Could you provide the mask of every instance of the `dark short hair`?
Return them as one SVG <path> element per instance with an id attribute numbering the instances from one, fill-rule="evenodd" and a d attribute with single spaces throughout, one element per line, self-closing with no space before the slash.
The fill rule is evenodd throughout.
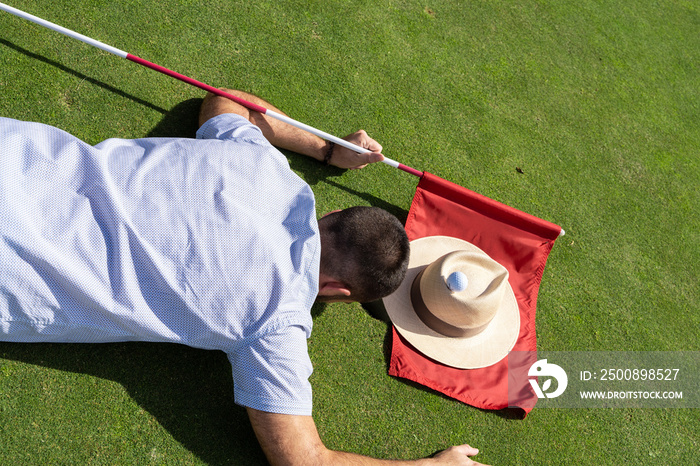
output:
<path id="1" fill-rule="evenodd" d="M 360 302 L 370 302 L 387 296 L 395 291 L 404 279 L 408 265 L 410 249 L 409 241 L 402 223 L 393 215 L 380 208 L 374 207 L 352 207 L 328 215 L 319 221 L 322 242 L 321 271 L 346 285 L 351 292 L 350 298 Z"/>

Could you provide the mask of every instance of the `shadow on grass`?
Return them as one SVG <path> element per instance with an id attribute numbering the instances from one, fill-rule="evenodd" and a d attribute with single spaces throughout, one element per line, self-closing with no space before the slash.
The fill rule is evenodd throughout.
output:
<path id="1" fill-rule="evenodd" d="M 195 138 L 199 126 L 198 121 L 199 112 L 203 99 L 201 98 L 192 98 L 178 104 L 170 110 L 166 112 L 160 122 L 152 129 L 147 133 L 147 137 L 166 137 L 189 138 Z"/>
<path id="2" fill-rule="evenodd" d="M 159 343 L 61 344 L 47 344 L 0 343 L 0 357 L 62 371 L 84 374 L 119 383 L 140 407 L 152 415 L 162 427 L 168 431 L 174 439 L 207 464 L 217 465 L 230 464 L 253 465 L 267 464 L 263 454 L 259 447 L 245 410 L 233 403 L 233 386 L 230 364 L 223 352 L 200 350 L 174 344 Z"/>
<path id="3" fill-rule="evenodd" d="M 133 101 L 148 108 L 164 114 L 168 111 L 147 101 L 126 93 L 119 89 L 90 77 L 65 66 L 57 62 L 18 46 L 4 39 L 0 39 L 0 44 L 12 49 L 29 57 L 40 61 L 55 67 L 80 79 L 102 88 L 117 95 Z"/>

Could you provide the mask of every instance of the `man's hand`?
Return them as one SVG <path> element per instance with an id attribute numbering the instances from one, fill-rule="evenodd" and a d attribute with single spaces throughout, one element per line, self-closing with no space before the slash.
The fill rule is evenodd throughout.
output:
<path id="1" fill-rule="evenodd" d="M 334 146 L 333 152 L 330 160 L 330 164 L 343 169 L 358 169 L 363 168 L 368 164 L 382 161 L 384 158 L 381 153 L 382 147 L 378 142 L 368 136 L 364 130 L 360 130 L 343 138 L 345 140 L 363 148 L 367 149 L 372 152 L 361 154 L 338 145 Z"/>
<path id="2" fill-rule="evenodd" d="M 470 457 L 478 454 L 478 449 L 477 449 L 465 444 L 466 445 L 453 446 L 439 453 L 432 458 L 437 461 L 437 464 L 446 465 L 480 466 L 486 466 L 474 461 Z"/>
<path id="3" fill-rule="evenodd" d="M 253 428 L 261 446 L 270 464 L 274 466 L 314 465 L 323 466 L 361 466 L 440 465 L 477 466 L 481 464 L 473 461 L 468 457 L 478 454 L 478 450 L 467 445 L 455 446 L 441 452 L 433 457 L 414 461 L 396 461 L 375 459 L 350 453 L 328 450 L 320 438 L 313 419 L 309 416 L 288 415 L 269 413 L 248 408 L 248 414 Z"/>
<path id="4" fill-rule="evenodd" d="M 278 147 L 302 154 L 323 162 L 328 152 L 328 142 L 313 134 L 266 115 L 246 108 L 230 99 L 209 93 L 201 105 L 199 121 L 200 126 L 210 119 L 218 115 L 226 113 L 234 113 L 242 116 L 260 128 L 264 136 L 269 142 Z M 382 161 L 384 156 L 380 153 L 383 147 L 362 130 L 342 138 L 372 152 L 359 154 L 349 149 L 336 145 L 332 150 L 330 164 L 343 169 L 353 169 L 362 168 L 371 163 Z M 271 110 L 282 115 L 286 115 L 268 102 L 256 96 L 242 91 L 230 89 L 222 89 L 223 91 Z"/>

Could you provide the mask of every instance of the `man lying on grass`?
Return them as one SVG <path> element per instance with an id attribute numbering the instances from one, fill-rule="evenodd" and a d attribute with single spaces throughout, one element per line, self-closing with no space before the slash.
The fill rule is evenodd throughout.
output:
<path id="1" fill-rule="evenodd" d="M 0 118 L 0 281 L 0 340 L 20 342 L 81 342 L 160 341 L 225 351 L 232 365 L 235 402 L 246 407 L 255 432 L 269 461 L 274 464 L 371 464 L 381 461 L 326 449 L 311 418 L 312 400 L 308 378 L 312 371 L 306 344 L 312 325 L 310 310 L 315 301 L 372 301 L 393 293 L 405 276 L 409 251 L 408 239 L 399 220 L 379 208 L 357 207 L 331 213 L 317 221 L 313 192 L 290 168 L 284 156 L 272 146 L 288 149 L 343 168 L 359 168 L 382 159 L 381 146 L 361 130 L 346 139 L 373 152 L 361 154 L 328 143 L 315 136 L 245 108 L 225 98 L 209 95 L 202 104 L 197 139 L 109 139 L 93 147 L 58 129 L 39 124 Z M 477 452 L 464 444 L 422 461 L 447 464 L 475 464 L 468 458 Z M 229 91 L 255 103 L 277 110 L 253 95 Z"/>

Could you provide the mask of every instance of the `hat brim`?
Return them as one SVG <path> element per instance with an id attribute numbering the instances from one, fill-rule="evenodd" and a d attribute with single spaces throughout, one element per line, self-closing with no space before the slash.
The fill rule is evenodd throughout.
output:
<path id="1" fill-rule="evenodd" d="M 383 299 L 386 310 L 393 324 L 397 330 L 409 343 L 426 356 L 446 365 L 463 369 L 472 369 L 490 366 L 503 359 L 514 346 L 520 331 L 520 317 L 518 305 L 511 287 L 509 283 L 501 305 L 495 316 L 485 329 L 476 336 L 464 338 L 447 337 L 436 332 L 423 323 L 414 310 L 410 296 L 411 286 L 417 275 L 430 264 L 447 253 L 459 250 L 484 253 L 481 249 L 466 241 L 446 236 L 430 236 L 411 241 L 411 251 L 406 277 L 398 289 L 392 294 Z"/>

